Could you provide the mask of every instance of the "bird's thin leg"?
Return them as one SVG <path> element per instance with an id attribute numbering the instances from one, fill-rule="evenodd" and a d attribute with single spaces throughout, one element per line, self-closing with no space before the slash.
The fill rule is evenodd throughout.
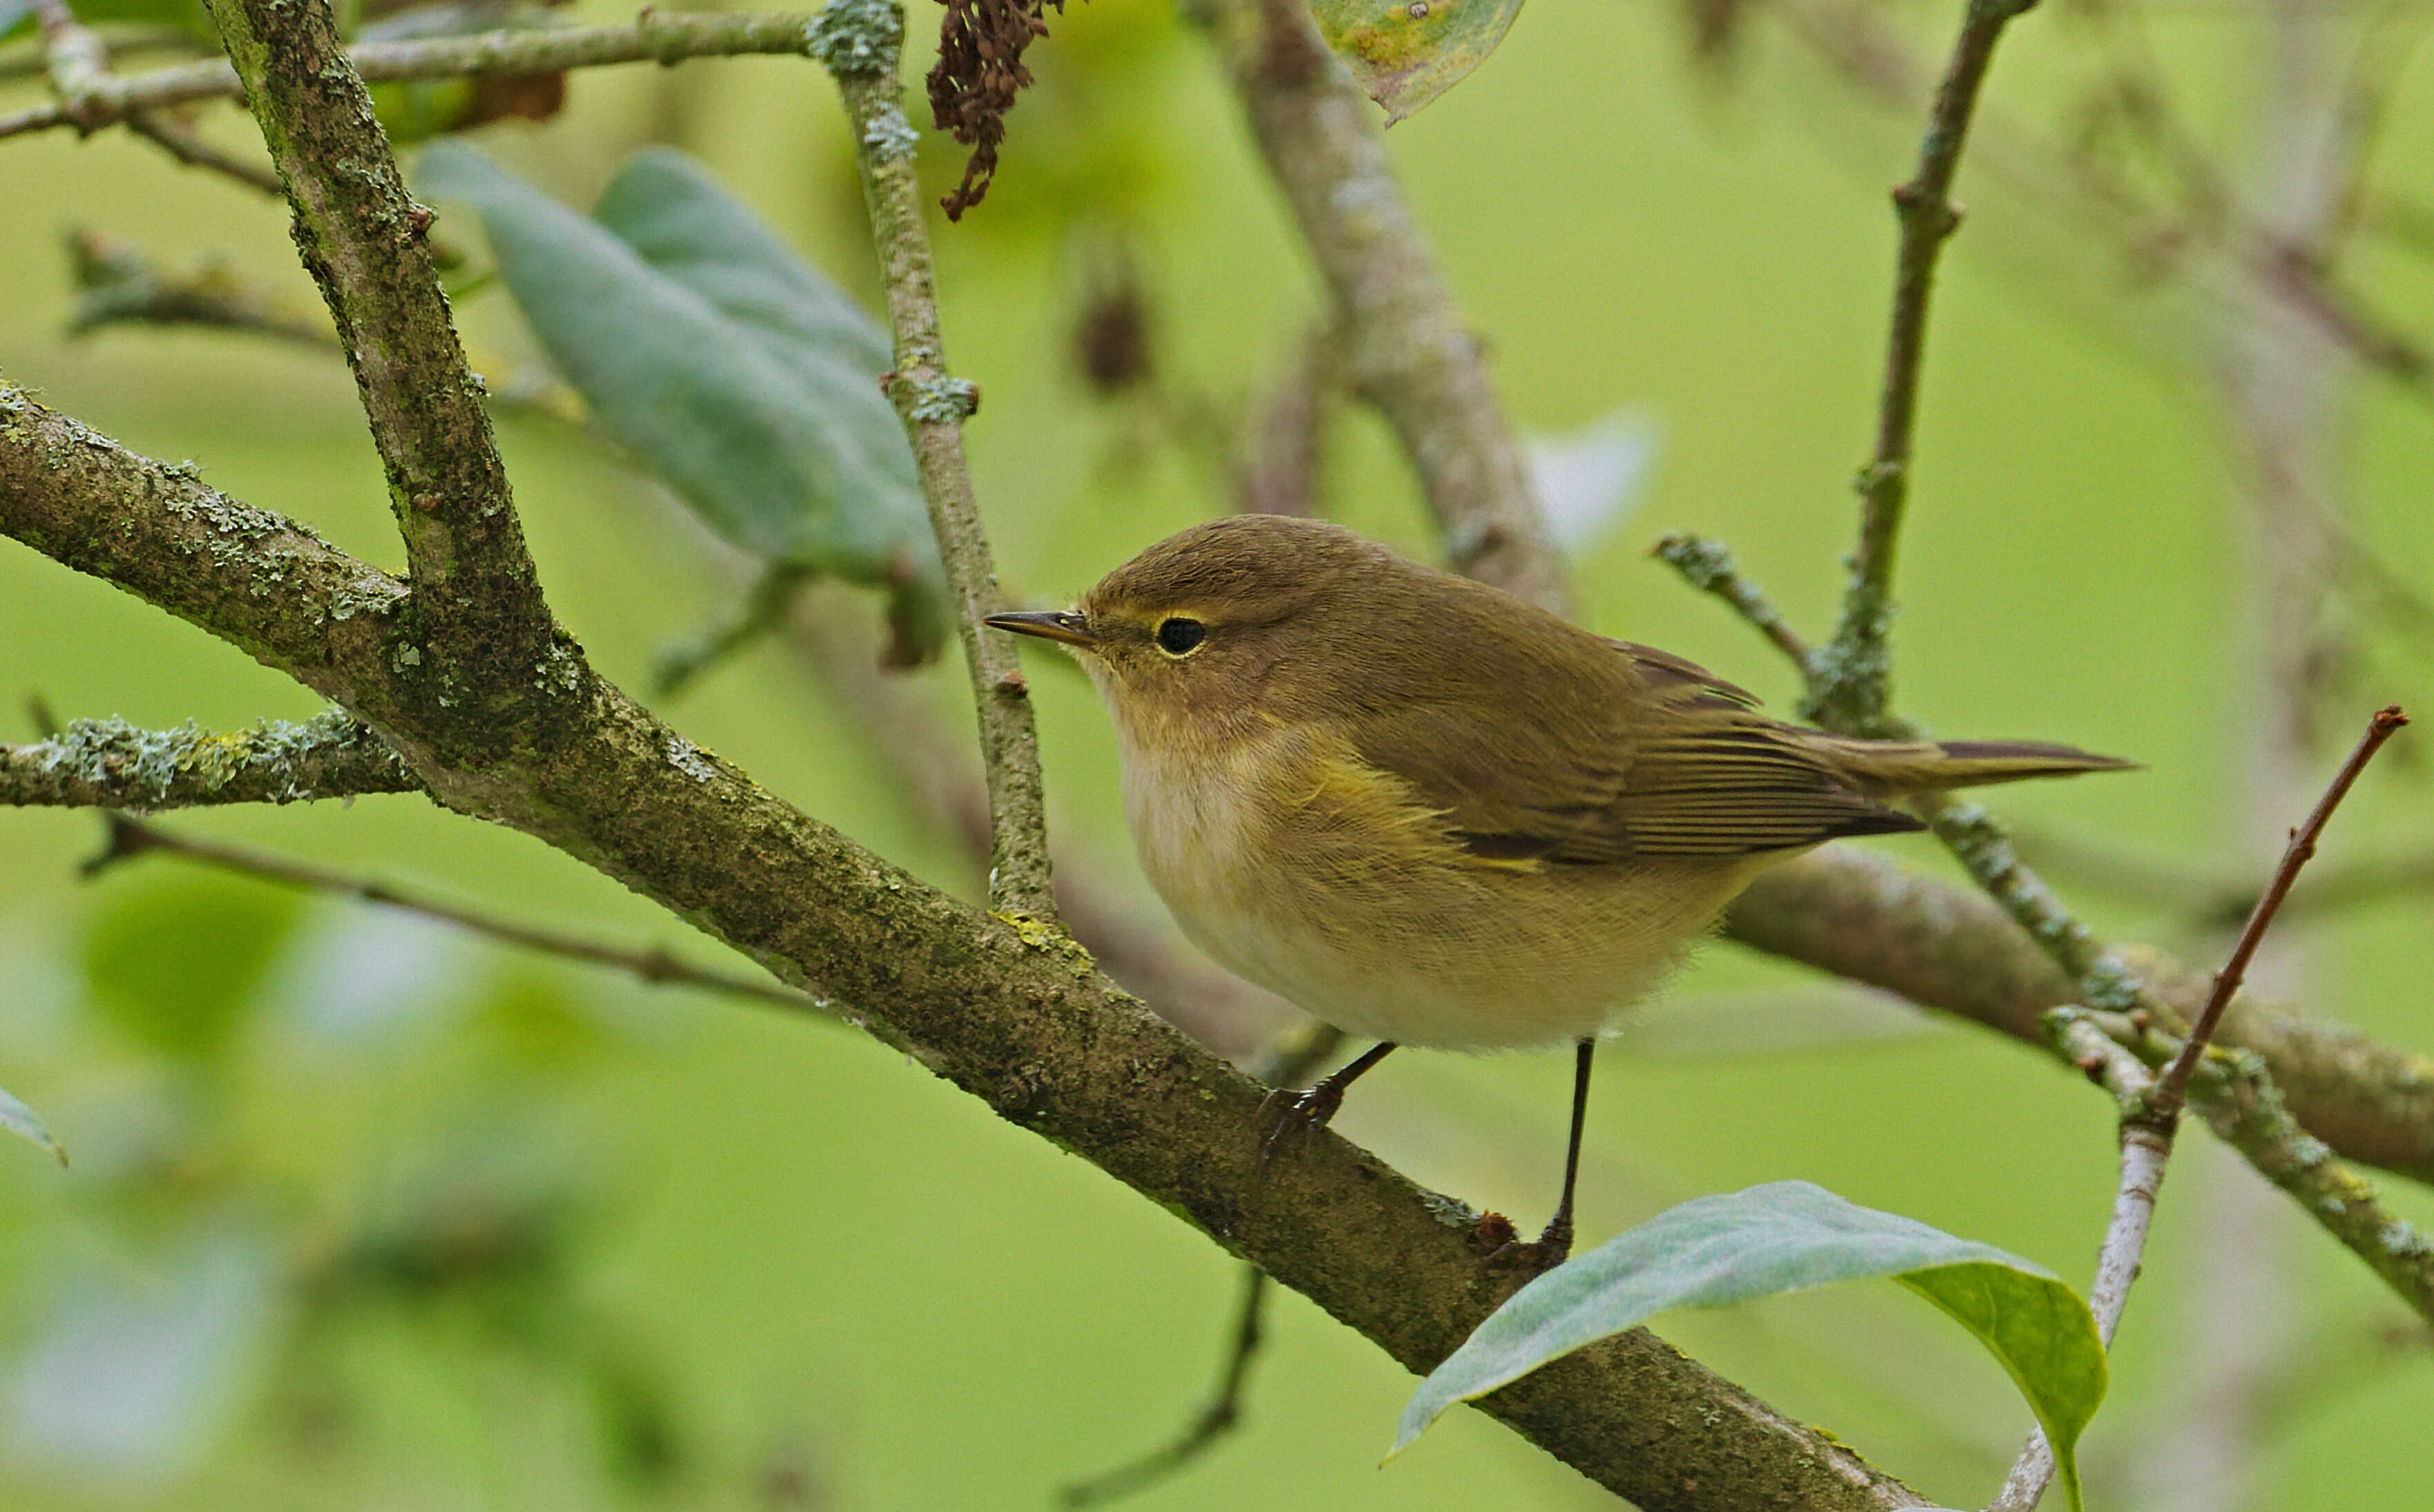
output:
<path id="1" fill-rule="evenodd" d="M 1573 1200 L 1583 1138 L 1595 1044 L 1594 1038 L 1585 1038 L 1577 1044 L 1575 1078 L 1569 1133 L 1562 1194 L 1554 1214 L 1537 1240 L 1530 1243 L 1510 1242 L 1489 1256 L 1488 1264 L 1499 1268 L 1526 1269 L 1535 1274 L 1554 1267 L 1568 1259 L 1573 1240 Z"/>
<path id="2" fill-rule="evenodd" d="M 1277 1089 L 1263 1101 L 1258 1120 L 1263 1130 L 1259 1172 L 1263 1180 L 1268 1164 L 1288 1139 L 1300 1139 L 1326 1126 L 1340 1108 L 1346 1088 L 1397 1047 L 1394 1042 L 1380 1042 L 1342 1068 L 1316 1082 L 1307 1090 Z"/>

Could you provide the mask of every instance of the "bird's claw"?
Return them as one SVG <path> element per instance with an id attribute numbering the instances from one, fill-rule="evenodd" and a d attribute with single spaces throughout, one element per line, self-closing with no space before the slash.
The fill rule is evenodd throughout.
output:
<path id="1" fill-rule="evenodd" d="M 1303 1144 L 1319 1130 L 1325 1128 L 1343 1103 L 1342 1090 L 1323 1081 L 1309 1089 L 1277 1088 L 1270 1092 L 1259 1110 L 1255 1122 L 1260 1134 L 1260 1152 L 1254 1185 L 1263 1185 L 1273 1161 L 1286 1148 Z"/>
<path id="2" fill-rule="evenodd" d="M 1569 1256 L 1573 1236 L 1571 1224 L 1566 1219 L 1551 1224 L 1536 1240 L 1524 1242 L 1515 1239 L 1500 1245 L 1483 1260 L 1483 1267 L 1489 1270 L 1517 1272 L 1526 1279 L 1533 1279 L 1563 1264 Z"/>

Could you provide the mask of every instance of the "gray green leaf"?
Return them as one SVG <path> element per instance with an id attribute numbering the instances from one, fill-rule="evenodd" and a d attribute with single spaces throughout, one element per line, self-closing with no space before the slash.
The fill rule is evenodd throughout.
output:
<path id="1" fill-rule="evenodd" d="M 606 189 L 594 219 L 577 214 L 454 142 L 438 142 L 422 153 L 417 179 L 427 195 L 470 203 L 480 214 L 501 274 L 544 350 L 608 431 L 644 460 L 719 535 L 766 563 L 886 587 L 900 650 L 909 659 L 934 654 L 947 632 L 945 586 L 908 442 L 877 381 L 889 364 L 888 339 L 868 314 L 802 261 L 694 163 L 664 148 L 636 154 Z"/>
<path id="2" fill-rule="evenodd" d="M 1890 1277 L 1926 1297 L 1969 1330 L 2013 1377 L 2046 1433 L 2073 1509 L 2082 1505 L 2073 1450 L 2106 1390 L 2106 1358 L 2093 1316 L 2072 1289 L 2032 1263 L 1894 1215 L 1861 1208 L 1808 1182 L 1782 1181 L 1684 1203 L 1528 1283 L 1517 1292 L 1425 1380 L 1402 1416 L 1394 1451 L 1398 1453 L 1452 1404 L 1486 1394 L 1584 1345 L 1629 1329 L 1670 1308 L 1720 1305 L 1848 1281 Z"/>

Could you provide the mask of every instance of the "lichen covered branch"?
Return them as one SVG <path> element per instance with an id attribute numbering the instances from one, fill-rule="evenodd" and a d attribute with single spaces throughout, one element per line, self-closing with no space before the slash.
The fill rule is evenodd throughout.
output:
<path id="1" fill-rule="evenodd" d="M 53 739 L 26 745 L 0 745 L 0 805 L 77 807 L 152 811 L 189 807 L 249 803 L 278 804 L 421 790 L 420 780 L 377 735 L 341 711 L 333 710 L 300 723 L 264 720 L 246 731 L 203 731 L 191 721 L 179 729 L 150 731 L 116 719 L 77 721 Z"/>
<path id="2" fill-rule="evenodd" d="M 564 685 L 552 671 L 562 658 L 493 440 L 479 381 L 468 365 L 425 239 L 433 213 L 411 200 L 363 84 L 341 47 L 328 0 L 211 0 L 210 8 L 294 210 L 293 237 L 334 319 L 388 481 L 392 510 L 406 547 L 421 652 L 453 716 L 436 736 L 454 757 L 479 759 L 510 743 L 554 739 L 569 711 L 527 695 Z"/>
<path id="3" fill-rule="evenodd" d="M 884 381 L 913 446 L 922 487 L 956 603 L 958 624 L 975 698 L 992 824 L 990 897 L 998 911 L 1048 921 L 1055 917 L 1037 748 L 1028 692 L 1010 637 L 984 629 L 982 619 L 1004 607 L 963 451 L 961 426 L 978 405 L 978 387 L 951 374 L 946 365 L 915 153 L 917 135 L 903 114 L 900 72 L 904 13 L 896 0 L 835 0 L 814 23 L 814 50 L 836 80 L 852 124 L 858 162 L 893 328 L 896 368 Z"/>

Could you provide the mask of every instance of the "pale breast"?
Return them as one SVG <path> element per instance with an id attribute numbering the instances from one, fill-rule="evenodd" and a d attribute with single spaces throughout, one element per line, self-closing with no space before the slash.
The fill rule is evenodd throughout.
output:
<path id="1" fill-rule="evenodd" d="M 1145 871 L 1189 938 L 1220 964 L 1349 1032 L 1408 1044 L 1472 1049 L 1559 1043 L 1597 1033 L 1667 975 L 1754 868 L 1708 861 L 1585 866 L 1495 865 L 1468 855 L 1447 835 L 1441 820 L 1337 740 L 1281 729 L 1192 755 L 1153 754 L 1146 742 L 1123 741 L 1126 811 Z"/>

